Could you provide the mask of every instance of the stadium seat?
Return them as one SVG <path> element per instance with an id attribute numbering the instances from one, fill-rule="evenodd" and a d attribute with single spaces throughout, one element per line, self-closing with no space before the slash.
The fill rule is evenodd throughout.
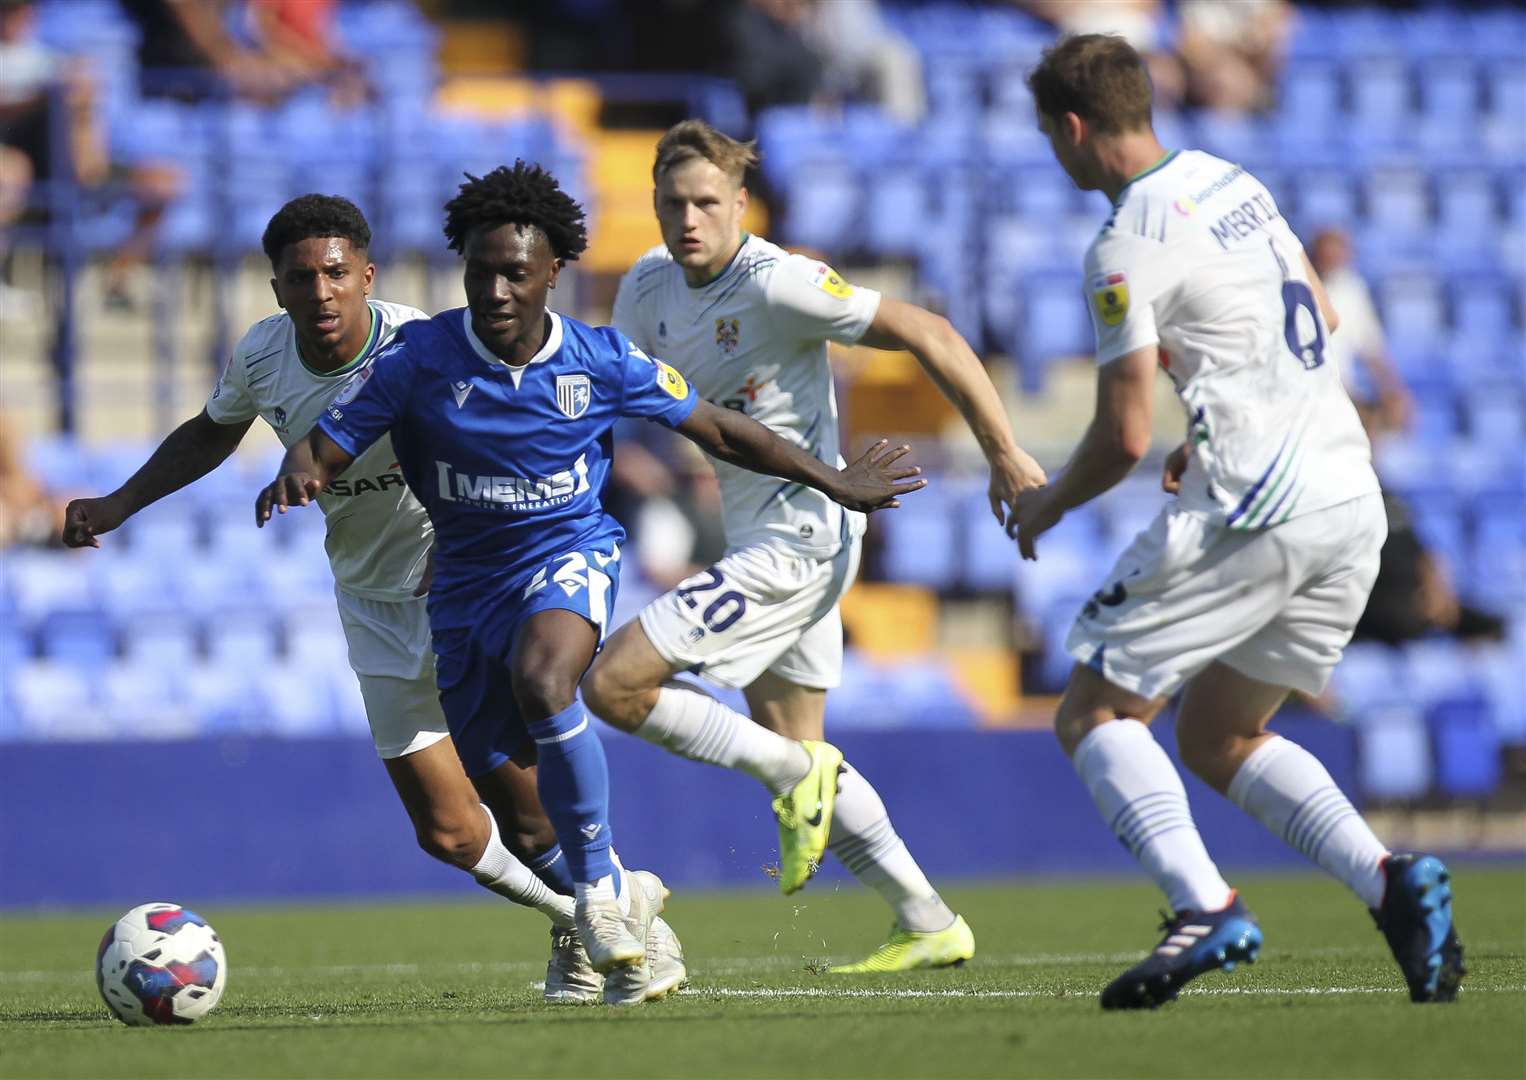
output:
<path id="1" fill-rule="evenodd" d="M 137 665 L 157 667 L 172 674 L 197 663 L 199 654 L 199 638 L 195 622 L 184 614 L 173 611 L 159 611 L 145 614 L 141 613 L 132 618 L 121 640 L 123 661 Z"/>
<path id="2" fill-rule="evenodd" d="M 1418 711 L 1404 706 L 1390 706 L 1375 711 L 1361 726 L 1358 738 L 1358 764 L 1361 793 L 1366 799 L 1413 800 L 1423 797 L 1431 788 L 1434 770 L 1431 743 L 1424 720 Z"/>
<path id="3" fill-rule="evenodd" d="M 290 611 L 286 618 L 286 653 L 291 660 L 306 665 L 320 665 L 348 672 L 348 647 L 335 604 L 329 600 L 323 603 L 307 603 Z"/>
<path id="4" fill-rule="evenodd" d="M 240 666 L 253 670 L 271 664 L 281 652 L 277 624 L 266 613 L 257 610 L 243 609 L 216 612 L 206 623 L 206 649 L 209 662 L 228 666 Z"/>
<path id="5" fill-rule="evenodd" d="M 266 721 L 262 728 L 266 733 L 289 737 L 308 737 L 331 734 L 336 724 L 332 681 L 328 673 L 300 658 L 271 666 L 265 686 Z"/>
<path id="6" fill-rule="evenodd" d="M 269 708 L 261 682 L 268 669 L 260 665 L 242 662 L 203 661 L 192 664 L 180 673 L 181 692 L 187 707 L 199 719 L 202 730 L 207 733 L 230 732 L 257 734 L 270 728 Z"/>
<path id="7" fill-rule="evenodd" d="M 939 591 L 954 588 L 960 576 L 958 561 L 961 556 L 957 535 L 950 523 L 957 520 L 957 499 L 933 483 L 894 514 L 886 515 L 874 524 L 883 528 L 882 568 L 890 580 L 924 585 Z"/>
<path id="8" fill-rule="evenodd" d="M 60 608 L 52 610 L 43 616 L 38 625 L 39 656 L 59 663 L 72 665 L 85 670 L 98 669 L 110 661 L 117 652 L 116 632 L 111 622 L 97 608 L 77 609 Z"/>
<path id="9" fill-rule="evenodd" d="M 55 609 L 66 608 L 82 609 L 94 607 L 95 592 L 86 561 L 94 552 L 62 552 L 51 550 L 13 549 L 5 553 L 4 559 L 9 597 L 16 613 L 24 619 L 34 620 Z"/>
<path id="10" fill-rule="evenodd" d="M 1487 701 L 1477 696 L 1470 695 L 1444 699 L 1431 707 L 1427 716 L 1435 745 L 1437 786 L 1447 795 L 1464 798 L 1485 798 L 1497 788 L 1501 773 L 1500 741 L 1490 717 Z"/>
<path id="11" fill-rule="evenodd" d="M 1376 714 L 1378 707 L 1406 702 L 1409 693 L 1405 670 L 1398 651 L 1387 645 L 1366 641 L 1356 641 L 1348 645 L 1332 676 L 1331 688 L 1343 716 L 1359 724 Z"/>
<path id="12" fill-rule="evenodd" d="M 963 584 L 968 589 L 979 592 L 1007 592 L 1011 587 L 1014 564 L 1019 560 L 1015 542 L 993 518 L 985 489 L 981 487 L 966 494 L 960 499 L 960 529 L 965 543 L 961 560 Z"/>
<path id="13" fill-rule="evenodd" d="M 10 680 L 8 691 L 16 711 L 17 729 L 27 739 L 60 739 L 109 738 L 113 733 L 97 703 L 88 674 L 76 667 L 44 659 L 21 664 Z"/>
<path id="14" fill-rule="evenodd" d="M 103 673 L 101 703 L 112 729 L 122 738 L 183 738 L 196 735 L 201 723 L 177 696 L 178 675 L 156 666 L 123 661 L 109 665 Z"/>

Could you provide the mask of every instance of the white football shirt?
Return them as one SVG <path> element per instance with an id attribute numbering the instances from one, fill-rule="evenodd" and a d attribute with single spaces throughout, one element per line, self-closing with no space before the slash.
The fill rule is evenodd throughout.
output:
<path id="1" fill-rule="evenodd" d="M 1265 187 L 1241 167 L 1199 151 L 1176 151 L 1133 180 L 1119 194 L 1113 213 L 1085 257 L 1086 296 L 1097 338 L 1097 362 L 1104 364 L 1138 349 L 1155 344 L 1187 412 L 1192 460 L 1179 497 L 1181 506 L 1237 529 L 1266 527 L 1379 490 L 1368 441 L 1328 349 L 1329 336 L 1305 271 L 1302 248 Z"/>
<path id="2" fill-rule="evenodd" d="M 855 343 L 864 335 L 879 309 L 879 293 L 850 285 L 825 263 L 788 252 L 758 237 L 748 235 L 726 269 L 706 285 L 691 288 L 664 245 L 644 254 L 621 281 L 613 315 L 615 326 L 645 351 L 674 365 L 711 403 L 741 411 L 822 460 L 841 468 L 838 414 L 826 342 Z M 817 490 L 715 461 L 729 550 L 772 538 L 819 559 L 834 556 L 847 538 L 863 534 L 864 515 L 845 511 Z"/>
<path id="3" fill-rule="evenodd" d="M 433 529 L 423 508 L 406 485 L 388 437 L 383 436 L 326 487 L 316 500 L 326 519 L 326 551 L 338 586 L 351 594 L 373 600 L 396 601 L 410 598 L 422 577 Z M 239 423 L 260 415 L 288 448 L 309 433 L 320 414 L 334 399 L 352 396 L 369 376 L 372 358 L 403 323 L 428 317 L 411 307 L 372 300 L 372 333 L 360 355 L 340 370 L 322 374 L 308 367 L 301 357 L 291 319 L 284 311 L 254 324 L 239 342 L 205 408 L 210 418 L 220 423 Z"/>

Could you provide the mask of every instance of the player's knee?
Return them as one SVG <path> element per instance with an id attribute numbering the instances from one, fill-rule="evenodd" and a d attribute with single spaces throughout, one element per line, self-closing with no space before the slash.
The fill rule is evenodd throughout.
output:
<path id="1" fill-rule="evenodd" d="M 1176 736 L 1178 754 L 1184 766 L 1195 775 L 1217 787 L 1225 763 L 1233 758 L 1237 736 L 1216 731 L 1178 718 Z"/>
<path id="2" fill-rule="evenodd" d="M 574 703 L 578 686 L 577 676 L 554 665 L 544 669 L 528 665 L 514 674 L 514 695 L 521 712 L 527 716 L 547 717 L 561 712 Z"/>
<path id="3" fill-rule="evenodd" d="M 613 666 L 602 662 L 602 657 L 590 667 L 582 679 L 580 690 L 585 705 L 602 720 L 625 731 L 633 731 L 645 716 L 634 715 L 634 696 L 627 692 L 616 675 Z"/>
<path id="4" fill-rule="evenodd" d="M 1089 733 L 1101 724 L 1116 719 L 1113 710 L 1103 707 L 1081 708 L 1068 707 L 1062 702 L 1062 707 L 1057 711 L 1054 722 L 1054 730 L 1057 738 L 1067 755 L 1073 755 L 1079 745 Z"/>
<path id="5" fill-rule="evenodd" d="M 425 815 L 415 823 L 416 838 L 421 849 L 435 859 L 468 870 L 480 859 L 487 843 L 488 827 L 485 818 L 478 808 L 476 813 L 462 813 L 436 812 Z"/>

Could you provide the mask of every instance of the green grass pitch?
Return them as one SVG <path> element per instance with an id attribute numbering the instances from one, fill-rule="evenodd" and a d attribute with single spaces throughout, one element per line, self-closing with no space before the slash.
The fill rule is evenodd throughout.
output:
<path id="1" fill-rule="evenodd" d="M 693 988 L 676 998 L 636 1009 L 544 1007 L 538 992 L 548 942 L 539 916 L 488 899 L 444 903 L 246 908 L 194 904 L 220 932 L 230 960 L 230 987 L 215 1014 L 191 1028 L 129 1029 L 106 1017 L 90 969 L 100 935 L 115 913 L 0 917 L 0 1076 L 285 1077 L 953 1077 L 1416 1077 L 1428 1080 L 1526 1076 L 1526 867 L 1460 866 L 1456 908 L 1470 974 L 1455 1006 L 1412 1006 L 1371 919 L 1337 884 L 1313 875 L 1251 877 L 1238 882 L 1267 934 L 1260 964 L 1200 979 L 1174 1004 L 1154 1013 L 1103 1014 L 1096 992 L 1155 940 L 1155 891 L 1139 880 L 1034 881 L 949 888 L 945 895 L 972 922 L 980 952 L 964 969 L 872 978 L 816 975 L 821 960 L 854 956 L 878 943 L 889 919 L 876 899 L 856 887 L 819 884 L 790 899 L 762 891 L 678 893 L 667 911 L 687 950 Z"/>

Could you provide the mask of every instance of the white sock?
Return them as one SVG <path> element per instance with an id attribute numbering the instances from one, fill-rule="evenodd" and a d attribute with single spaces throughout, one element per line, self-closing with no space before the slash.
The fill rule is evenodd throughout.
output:
<path id="1" fill-rule="evenodd" d="M 580 905 L 590 902 L 597 903 L 615 903 L 623 917 L 630 914 L 632 884 L 628 874 L 612 848 L 609 855 L 614 868 L 614 874 L 604 876 L 591 883 L 574 882 L 576 903 Z M 615 886 L 617 877 L 620 887 L 617 895 Z"/>
<path id="2" fill-rule="evenodd" d="M 875 891 L 893 908 L 899 927 L 916 932 L 934 932 L 948 928 L 956 916 L 941 899 L 893 828 L 880 796 L 861 774 L 845 764 L 840 775 L 828 848 L 858 880 Z"/>
<path id="3" fill-rule="evenodd" d="M 573 904 L 571 898 L 559 895 L 550 889 L 502 844 L 499 827 L 485 804 L 482 808 L 490 823 L 490 834 L 484 854 L 470 872 L 482 886 L 520 905 L 534 908 L 545 914 L 557 927 L 570 928 L 573 924 Z"/>
<path id="4" fill-rule="evenodd" d="M 1217 912 L 1229 903 L 1233 894 L 1207 853 L 1191 815 L 1182 781 L 1167 755 L 1144 724 L 1130 718 L 1101 723 L 1080 742 L 1072 762 L 1109 827 L 1166 894 L 1174 911 Z"/>
<path id="5" fill-rule="evenodd" d="M 698 689 L 670 684 L 659 689 L 657 703 L 635 733 L 642 738 L 686 758 L 748 773 L 764 784 L 774 796 L 785 793 L 804 777 L 810 769 L 810 757 L 802 745 L 772 732 Z"/>
<path id="6" fill-rule="evenodd" d="M 1232 779 L 1226 796 L 1301 853 L 1352 889 L 1370 909 L 1382 903 L 1385 879 L 1380 866 L 1389 853 L 1319 761 L 1305 749 L 1279 736 L 1273 736 L 1248 757 Z"/>

